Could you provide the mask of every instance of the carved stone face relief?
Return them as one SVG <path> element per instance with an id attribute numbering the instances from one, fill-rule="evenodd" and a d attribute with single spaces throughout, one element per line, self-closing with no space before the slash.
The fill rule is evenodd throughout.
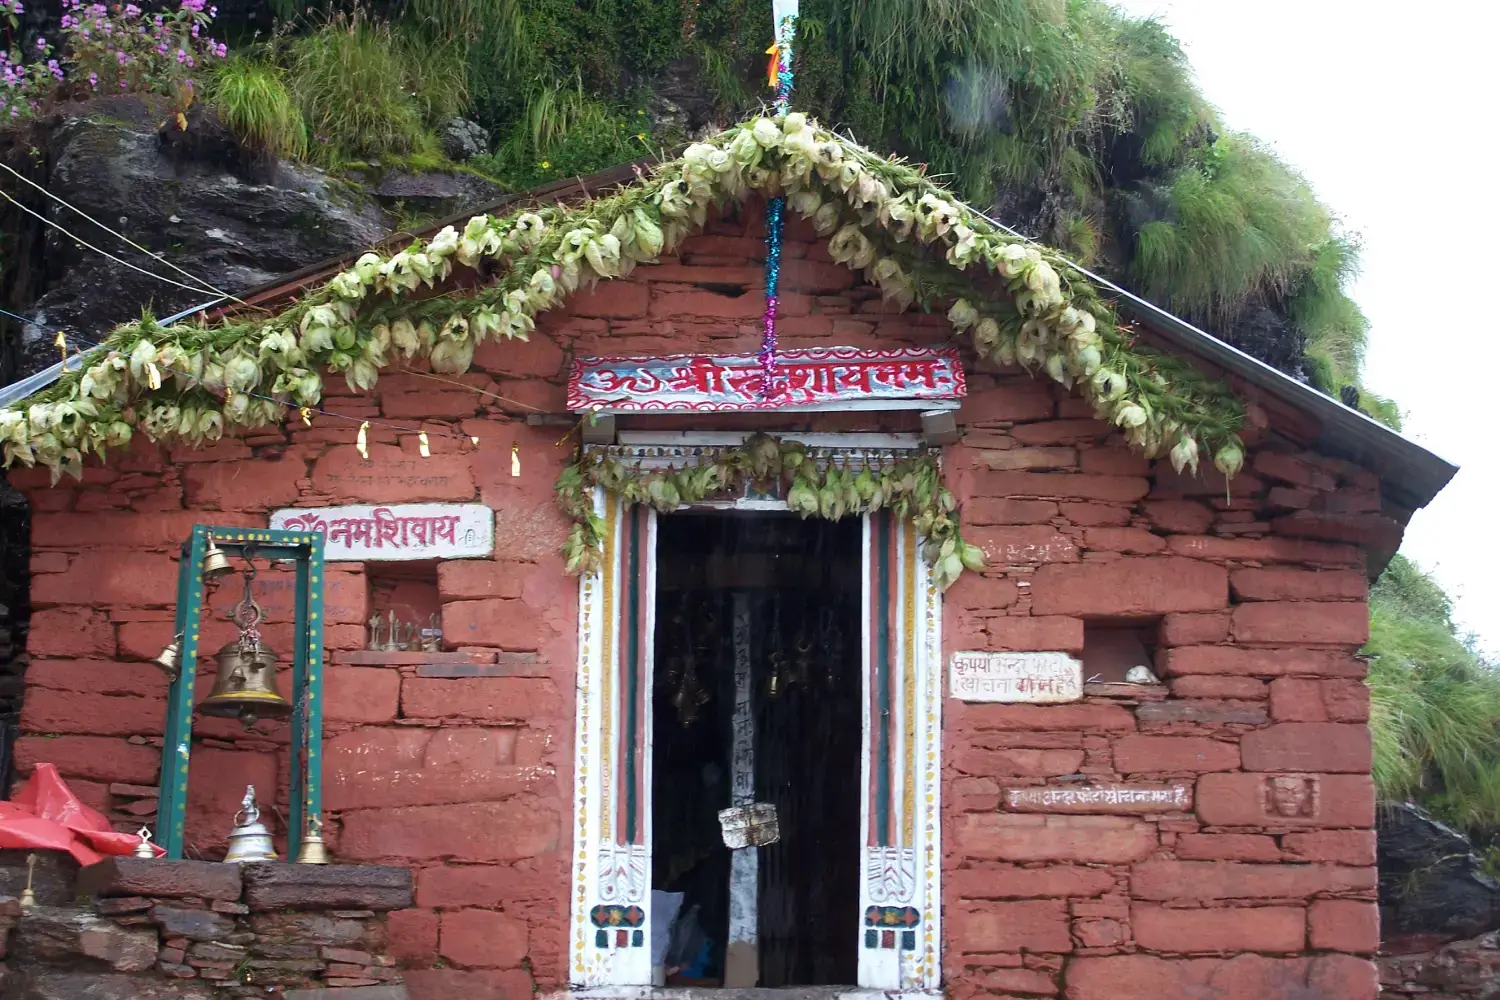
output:
<path id="1" fill-rule="evenodd" d="M 1312 818 L 1317 814 L 1319 802 L 1319 780 L 1313 777 L 1290 775 L 1269 777 L 1266 781 L 1265 794 L 1265 804 L 1267 816 L 1291 818 Z"/>

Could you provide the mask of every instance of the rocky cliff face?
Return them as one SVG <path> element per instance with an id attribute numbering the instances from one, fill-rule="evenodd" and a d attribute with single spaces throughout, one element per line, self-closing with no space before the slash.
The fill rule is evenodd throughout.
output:
<path id="1" fill-rule="evenodd" d="M 469 175 L 414 175 L 392 172 L 360 182 L 336 179 L 314 168 L 266 160 L 247 153 L 207 110 L 194 109 L 186 131 L 165 122 L 166 110 L 131 96 L 66 108 L 36 123 L 29 131 L 0 138 L 0 157 L 62 200 L 190 273 L 191 278 L 155 261 L 81 215 L 7 175 L 5 186 L 31 209 L 72 233 L 71 237 L 10 205 L 0 215 L 0 229 L 15 236 L 0 284 L 0 305 L 33 320 L 27 327 L 9 320 L 0 361 L 0 383 L 7 383 L 56 361 L 55 332 L 65 330 L 71 340 L 96 341 L 114 325 L 148 310 L 162 318 L 377 242 L 396 225 L 387 207 L 400 207 L 405 214 L 445 212 L 495 196 L 494 187 Z M 188 288 L 170 284 L 126 265 L 155 273 Z M 116 262 L 84 244 L 109 252 L 127 263 Z"/>

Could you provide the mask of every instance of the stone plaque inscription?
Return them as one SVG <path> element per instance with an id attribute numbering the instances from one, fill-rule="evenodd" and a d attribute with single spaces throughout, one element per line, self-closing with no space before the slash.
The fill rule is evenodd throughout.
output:
<path id="1" fill-rule="evenodd" d="M 269 526 L 274 529 L 319 532 L 325 536 L 325 558 L 330 561 L 346 560 L 385 561 L 487 557 L 494 549 L 494 514 L 488 506 L 479 504 L 431 504 L 352 506 L 311 509 L 283 509 L 272 513 Z"/>
<path id="2" fill-rule="evenodd" d="M 1057 703 L 1079 700 L 1083 694 L 1081 661 L 1061 652 L 955 652 L 950 662 L 950 696 L 969 702 L 1038 703 Z"/>
<path id="3" fill-rule="evenodd" d="M 1103 785 L 1069 788 L 1053 787 L 1008 788 L 1005 793 L 1005 807 L 1009 810 L 1023 812 L 1137 814 L 1189 810 L 1192 804 L 1192 790 L 1190 786 L 1178 784 L 1169 786 L 1153 785 Z"/>

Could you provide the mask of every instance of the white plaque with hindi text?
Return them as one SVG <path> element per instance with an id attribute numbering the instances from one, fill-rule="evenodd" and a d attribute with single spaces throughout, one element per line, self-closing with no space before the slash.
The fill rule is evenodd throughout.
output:
<path id="1" fill-rule="evenodd" d="M 1062 652 L 961 652 L 953 653 L 950 663 L 950 696 L 969 702 L 1034 703 L 1058 703 L 1080 700 L 1083 694 L 1082 662 Z"/>
<path id="2" fill-rule="evenodd" d="M 477 504 L 451 504 L 425 503 L 398 505 L 365 505 L 304 509 L 282 509 L 271 514 L 270 529 L 319 532 L 325 536 L 325 559 L 329 561 L 394 561 L 489 557 L 494 547 L 494 513 L 488 506 Z"/>

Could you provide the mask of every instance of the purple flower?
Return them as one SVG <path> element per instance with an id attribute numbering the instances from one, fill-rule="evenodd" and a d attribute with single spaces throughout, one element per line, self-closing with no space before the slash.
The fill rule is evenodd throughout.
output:
<path id="1" fill-rule="evenodd" d="M 193 57 L 189 55 L 186 59 L 185 63 L 187 67 L 192 68 L 196 65 L 195 61 Z"/>
<path id="2" fill-rule="evenodd" d="M 127 3 L 124 8 L 124 16 L 128 18 L 133 18 L 139 16 L 141 11 L 139 7 L 132 3 Z"/>
<path id="3" fill-rule="evenodd" d="M 98 83 L 98 74 L 91 71 L 89 78 L 91 89 L 97 89 Z"/>
<path id="4" fill-rule="evenodd" d="M 65 14 L 62 18 L 60 25 L 62 29 L 66 30 L 74 26 L 76 22 L 72 15 Z"/>
<path id="5" fill-rule="evenodd" d="M 157 47 L 156 51 L 161 55 L 165 56 L 168 52 L 168 46 L 164 43 L 160 43 Z"/>
<path id="6" fill-rule="evenodd" d="M 47 43 L 44 37 L 38 37 L 36 44 L 37 51 L 45 51 L 47 47 Z"/>
<path id="7" fill-rule="evenodd" d="M 223 43 L 218 43 L 214 53 L 219 57 L 222 58 L 227 56 L 227 44 Z"/>
<path id="8" fill-rule="evenodd" d="M 200 33 L 200 27 L 197 23 L 193 23 L 190 33 L 193 38 L 198 38 Z"/>
<path id="9" fill-rule="evenodd" d="M 116 54 L 118 64 L 122 66 L 126 65 L 129 58 L 126 52 L 122 51 L 118 51 Z"/>
<path id="10" fill-rule="evenodd" d="M 187 56 L 185 51 L 179 48 L 176 53 L 176 59 L 179 64 L 185 63 Z"/>

